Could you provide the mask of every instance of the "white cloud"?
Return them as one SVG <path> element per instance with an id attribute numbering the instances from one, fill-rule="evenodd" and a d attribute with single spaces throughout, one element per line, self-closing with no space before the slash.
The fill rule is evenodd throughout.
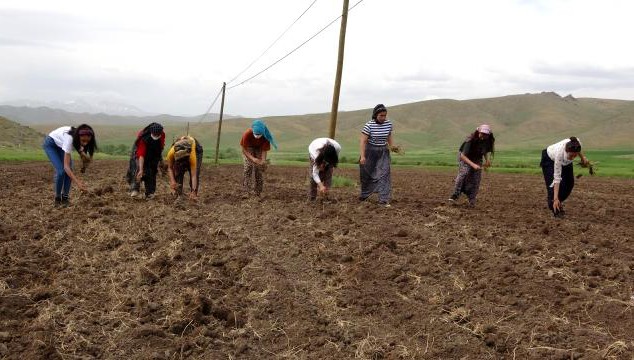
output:
<path id="1" fill-rule="evenodd" d="M 433 98 L 463 99 L 555 90 L 570 90 L 578 97 L 588 96 L 632 99 L 634 51 L 630 50 L 629 37 L 634 27 L 628 16 L 634 12 L 634 4 L 623 0 L 592 1 L 588 0 L 510 1 L 506 0 L 421 2 L 417 0 L 363 0 L 349 15 L 340 110 L 351 110 L 370 107 L 379 102 L 396 104 Z M 3 55 L 3 65 L 0 69 L 0 102 L 21 98 L 64 101 L 80 97 L 105 98 L 129 103 L 146 111 L 179 114 L 199 114 L 204 112 L 222 84 L 242 70 L 270 44 L 313 0 L 156 1 L 5 0 L 0 6 L 0 45 Z M 227 93 L 226 112 L 256 116 L 330 111 L 334 83 L 339 27 L 338 22 L 296 52 L 255 79 Z M 258 72 L 292 50 L 340 14 L 342 2 L 319 0 L 272 49 L 230 86 L 234 85 Z"/>

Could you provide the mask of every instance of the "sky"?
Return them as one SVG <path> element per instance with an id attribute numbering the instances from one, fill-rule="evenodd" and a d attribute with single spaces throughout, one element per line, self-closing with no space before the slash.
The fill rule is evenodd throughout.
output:
<path id="1" fill-rule="evenodd" d="M 251 117 L 331 112 L 340 28 L 339 20 L 292 53 L 291 52 L 343 13 L 343 0 L 185 0 L 181 1 L 145 0 L 0 0 L 0 104 L 25 99 L 40 101 L 113 101 L 132 105 L 146 112 L 193 116 L 205 113 L 225 82 L 227 86 L 224 113 Z M 347 26 L 339 111 L 373 108 L 378 102 L 389 106 L 438 98 L 459 100 L 551 91 L 567 96 L 634 100 L 634 49 L 632 45 L 634 1 L 626 0 L 434 0 L 351 0 Z M 287 55 L 284 59 L 251 80 L 241 83 Z M 220 112 L 220 101 L 216 101 L 210 112 Z M 285 30 L 289 30 L 267 51 L 261 55 Z M 305 14 L 289 28 L 307 8 Z"/>

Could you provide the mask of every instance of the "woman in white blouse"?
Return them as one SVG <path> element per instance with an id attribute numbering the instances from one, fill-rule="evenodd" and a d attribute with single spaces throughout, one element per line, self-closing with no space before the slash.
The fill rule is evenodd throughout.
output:
<path id="1" fill-rule="evenodd" d="M 573 160 L 579 155 L 582 164 L 587 164 L 588 160 L 581 151 L 581 143 L 577 137 L 570 137 L 548 147 L 542 151 L 541 165 L 547 191 L 548 207 L 553 213 L 555 217 L 563 217 L 565 213 L 563 207 L 563 203 L 571 193 L 574 185 Z"/>

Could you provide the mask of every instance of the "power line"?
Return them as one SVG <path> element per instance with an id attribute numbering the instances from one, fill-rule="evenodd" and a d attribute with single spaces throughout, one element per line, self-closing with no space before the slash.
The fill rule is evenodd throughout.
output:
<path id="1" fill-rule="evenodd" d="M 310 8 L 315 4 L 317 0 L 314 0 L 302 14 L 290 25 L 285 29 L 281 35 L 280 35 L 254 60 L 244 69 L 230 80 L 226 83 L 229 84 L 233 82 L 233 81 L 245 72 L 256 62 L 272 48 L 290 29 L 292 27 L 297 23 Z"/>
<path id="2" fill-rule="evenodd" d="M 254 75 L 241 82 L 226 89 L 229 90 L 239 86 L 251 80 L 260 75 L 274 66 L 296 51 L 317 36 L 337 21 L 343 16 L 339 15 L 338 17 L 333 20 L 320 30 L 298 46 L 282 57 L 270 65 Z M 365 0 L 360 0 L 347 10 L 350 11 L 356 7 L 359 4 Z"/>
<path id="3" fill-rule="evenodd" d="M 222 86 L 211 104 L 208 108 L 206 112 L 202 115 L 198 122 L 200 124 L 209 113 L 217 101 L 219 97 L 222 92 Z"/>

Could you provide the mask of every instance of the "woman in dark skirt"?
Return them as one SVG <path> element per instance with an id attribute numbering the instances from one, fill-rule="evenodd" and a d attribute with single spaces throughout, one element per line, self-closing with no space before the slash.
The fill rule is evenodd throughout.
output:
<path id="1" fill-rule="evenodd" d="M 563 217 L 565 213 L 563 207 L 563 203 L 571 193 L 574 185 L 573 160 L 579 155 L 583 166 L 589 163 L 587 159 L 581 151 L 581 144 L 578 138 L 574 137 L 570 137 L 548 147 L 542 151 L 541 165 L 547 191 L 547 201 L 548 207 L 553 213 L 554 217 Z"/>
<path id="2" fill-rule="evenodd" d="M 359 198 L 362 201 L 366 200 L 371 194 L 378 193 L 379 200 L 379 204 L 383 206 L 389 207 L 391 198 L 391 163 L 390 150 L 398 152 L 398 147 L 394 146 L 392 134 L 393 127 L 391 121 L 387 119 L 387 109 L 383 104 L 379 104 L 374 107 L 371 120 L 364 125 L 360 139 L 360 157 L 359 161 L 360 173 L 361 190 Z"/>
<path id="3" fill-rule="evenodd" d="M 459 172 L 455 180 L 455 184 L 454 191 L 449 200 L 453 202 L 457 200 L 461 193 L 465 193 L 468 198 L 470 206 L 475 206 L 481 180 L 482 168 L 487 168 L 491 166 L 491 157 L 494 152 L 494 147 L 495 139 L 489 125 L 483 124 L 478 127 L 474 133 L 470 134 L 460 146 L 458 158 L 459 168 Z"/>

